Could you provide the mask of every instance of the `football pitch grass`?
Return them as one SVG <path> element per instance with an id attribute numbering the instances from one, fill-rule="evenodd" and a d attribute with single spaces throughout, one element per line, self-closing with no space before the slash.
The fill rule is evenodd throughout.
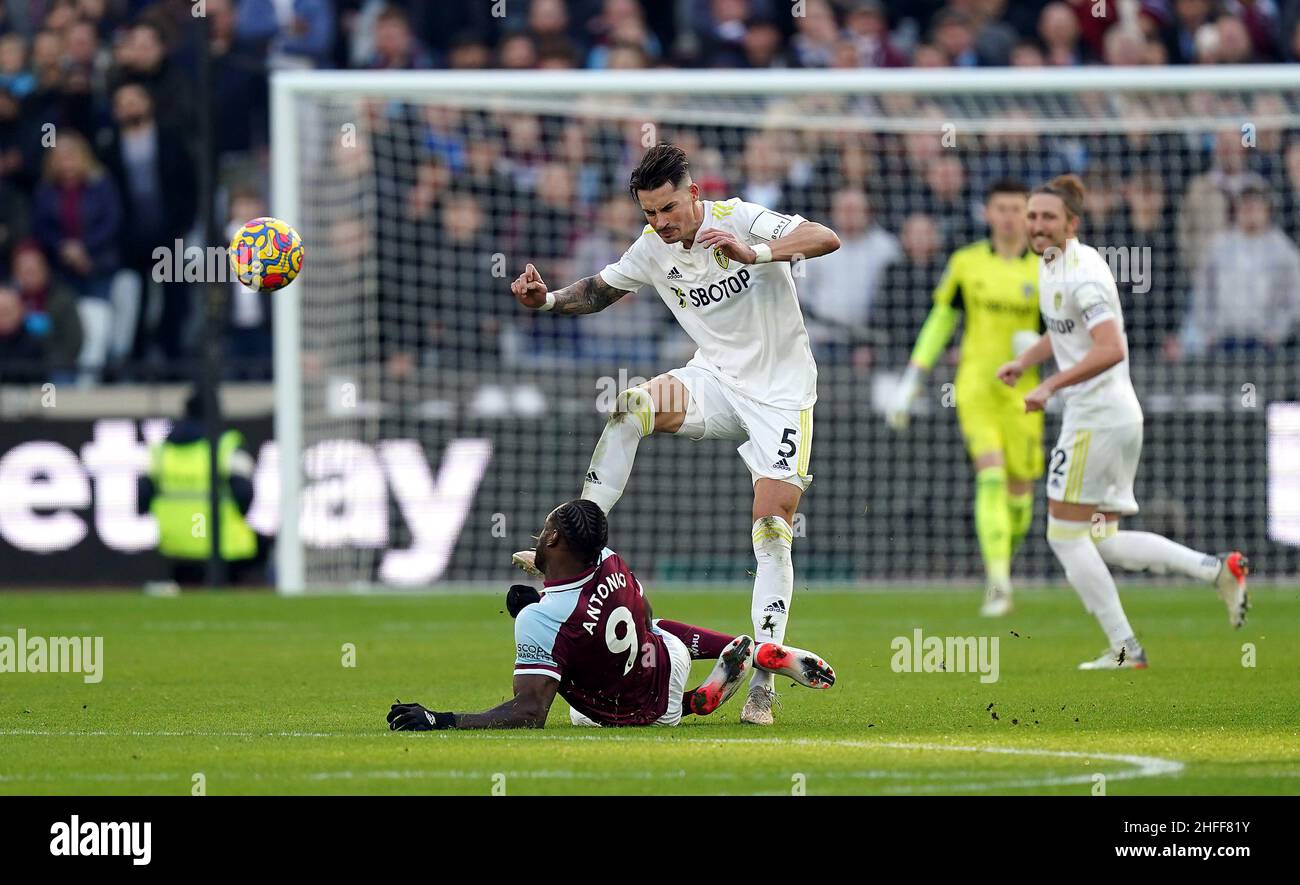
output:
<path id="1" fill-rule="evenodd" d="M 190 794 L 199 781 L 208 795 L 239 794 L 881 794 L 1292 794 L 1300 793 L 1300 587 L 1257 588 L 1248 626 L 1234 632 L 1212 590 L 1132 586 L 1121 594 L 1152 662 L 1148 671 L 1078 672 L 1075 667 L 1105 646 L 1100 631 L 1068 588 L 1023 592 L 1015 615 L 995 622 L 978 618 L 975 590 L 795 591 L 788 641 L 823 654 L 837 669 L 838 685 L 823 693 L 779 683 L 778 723 L 767 729 L 739 724 L 741 693 L 710 718 L 689 717 L 676 729 L 597 730 L 570 726 L 567 706 L 558 697 L 544 731 L 390 733 L 383 718 L 393 700 L 418 701 L 433 709 L 481 710 L 509 696 L 514 637 L 502 594 L 279 598 L 267 593 L 187 593 L 176 599 L 125 593 L 0 593 L 0 636 L 103 636 L 103 682 L 88 685 L 79 674 L 0 673 L 0 794 Z M 998 637 L 998 680 L 984 684 L 978 672 L 894 672 L 894 637 L 912 638 L 917 627 L 927 636 Z M 748 589 L 664 588 L 652 591 L 656 615 L 722 630 L 748 632 Z M 691 684 L 705 677 L 710 664 L 698 661 Z"/>

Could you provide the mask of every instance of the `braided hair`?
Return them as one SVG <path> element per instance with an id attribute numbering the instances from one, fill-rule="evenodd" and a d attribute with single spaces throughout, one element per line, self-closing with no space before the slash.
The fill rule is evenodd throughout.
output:
<path id="1" fill-rule="evenodd" d="M 597 504 L 589 500 L 577 499 L 565 503 L 556 508 L 552 515 L 554 519 L 556 528 L 573 554 L 587 564 L 593 564 L 597 562 L 603 549 L 607 546 L 608 534 L 608 522 L 605 514 Z"/>

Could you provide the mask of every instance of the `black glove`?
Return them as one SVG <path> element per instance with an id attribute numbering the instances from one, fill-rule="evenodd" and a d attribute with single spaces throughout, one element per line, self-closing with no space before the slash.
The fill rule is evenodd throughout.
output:
<path id="1" fill-rule="evenodd" d="M 433 712 L 416 703 L 404 704 L 399 701 L 391 706 L 387 719 L 390 729 L 396 731 L 424 731 L 454 728 L 456 724 L 455 714 L 448 712 Z"/>
<path id="2" fill-rule="evenodd" d="M 506 606 L 512 618 L 516 618 L 522 609 L 541 600 L 541 593 L 530 585 L 516 584 L 510 587 L 506 597 Z"/>

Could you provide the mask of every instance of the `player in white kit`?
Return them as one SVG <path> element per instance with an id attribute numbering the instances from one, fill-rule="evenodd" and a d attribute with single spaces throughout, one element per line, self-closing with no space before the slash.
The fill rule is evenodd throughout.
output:
<path id="1" fill-rule="evenodd" d="M 1249 605 L 1246 587 L 1247 560 L 1239 551 L 1217 556 L 1197 552 L 1153 533 L 1119 530 L 1120 517 L 1138 512 L 1133 487 L 1143 441 L 1143 414 L 1129 376 L 1127 343 L 1116 283 L 1105 259 L 1093 248 L 1078 242 L 1077 233 L 1083 205 L 1083 185 L 1076 175 L 1063 175 L 1036 189 L 1028 202 L 1030 246 L 1041 256 L 1039 275 L 1040 309 L 1047 333 L 1018 358 L 1003 365 L 997 372 L 1003 383 L 1014 384 L 1026 368 L 1054 357 L 1060 370 L 1024 396 L 1027 411 L 1042 410 L 1055 392 L 1065 400 L 1062 430 L 1047 465 L 1048 540 L 1069 581 L 1106 633 L 1111 647 L 1097 659 L 1080 664 L 1080 669 L 1146 668 L 1147 658 L 1125 615 L 1109 565 L 1158 573 L 1175 572 L 1213 584 L 1227 607 L 1231 625 L 1242 626 Z"/>
<path id="2" fill-rule="evenodd" d="M 735 198 L 724 201 L 701 200 L 682 149 L 662 142 L 648 150 L 628 183 L 649 224 L 617 263 L 566 287 L 551 292 L 532 263 L 512 284 L 512 292 L 524 307 L 567 314 L 595 313 L 642 286 L 652 286 L 699 349 L 688 364 L 621 393 L 591 459 L 581 495 L 609 512 L 622 495 L 641 439 L 653 433 L 673 433 L 692 439 L 743 440 L 738 450 L 754 481 L 752 543 L 757 565 L 751 609 L 756 641 L 783 642 L 793 591 L 792 526 L 800 498 L 811 482 L 810 461 L 817 373 L 790 269 L 791 260 L 819 257 L 840 247 L 838 236 L 823 225 Z M 775 693 L 771 674 L 755 670 L 742 716 L 744 723 L 772 724 Z M 516 555 L 516 563 L 527 570 L 531 564 L 528 550 Z"/>

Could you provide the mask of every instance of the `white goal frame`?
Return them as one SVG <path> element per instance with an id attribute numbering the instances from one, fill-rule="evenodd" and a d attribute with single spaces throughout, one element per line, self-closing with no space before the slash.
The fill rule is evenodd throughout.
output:
<path id="1" fill-rule="evenodd" d="M 832 94 L 947 96 L 989 94 L 1138 93 L 1237 90 L 1300 90 L 1300 65 L 1227 65 L 1198 67 L 1091 67 L 1064 69 L 930 69 L 784 70 L 530 71 L 524 74 L 502 71 L 276 71 L 271 77 L 271 213 L 291 222 L 299 212 L 297 101 L 312 94 L 339 97 L 381 94 L 394 98 L 416 100 L 446 95 L 486 94 L 537 95 L 572 93 L 633 95 L 684 94 L 752 96 Z M 303 418 L 300 305 L 293 285 L 274 296 L 274 430 L 279 452 L 280 520 L 276 546 L 276 585 L 280 594 L 295 595 L 305 592 L 305 566 L 299 521 L 302 486 Z M 897 131 L 934 127 L 934 119 L 889 121 Z M 311 265 L 312 244 L 307 244 L 307 265 Z"/>

